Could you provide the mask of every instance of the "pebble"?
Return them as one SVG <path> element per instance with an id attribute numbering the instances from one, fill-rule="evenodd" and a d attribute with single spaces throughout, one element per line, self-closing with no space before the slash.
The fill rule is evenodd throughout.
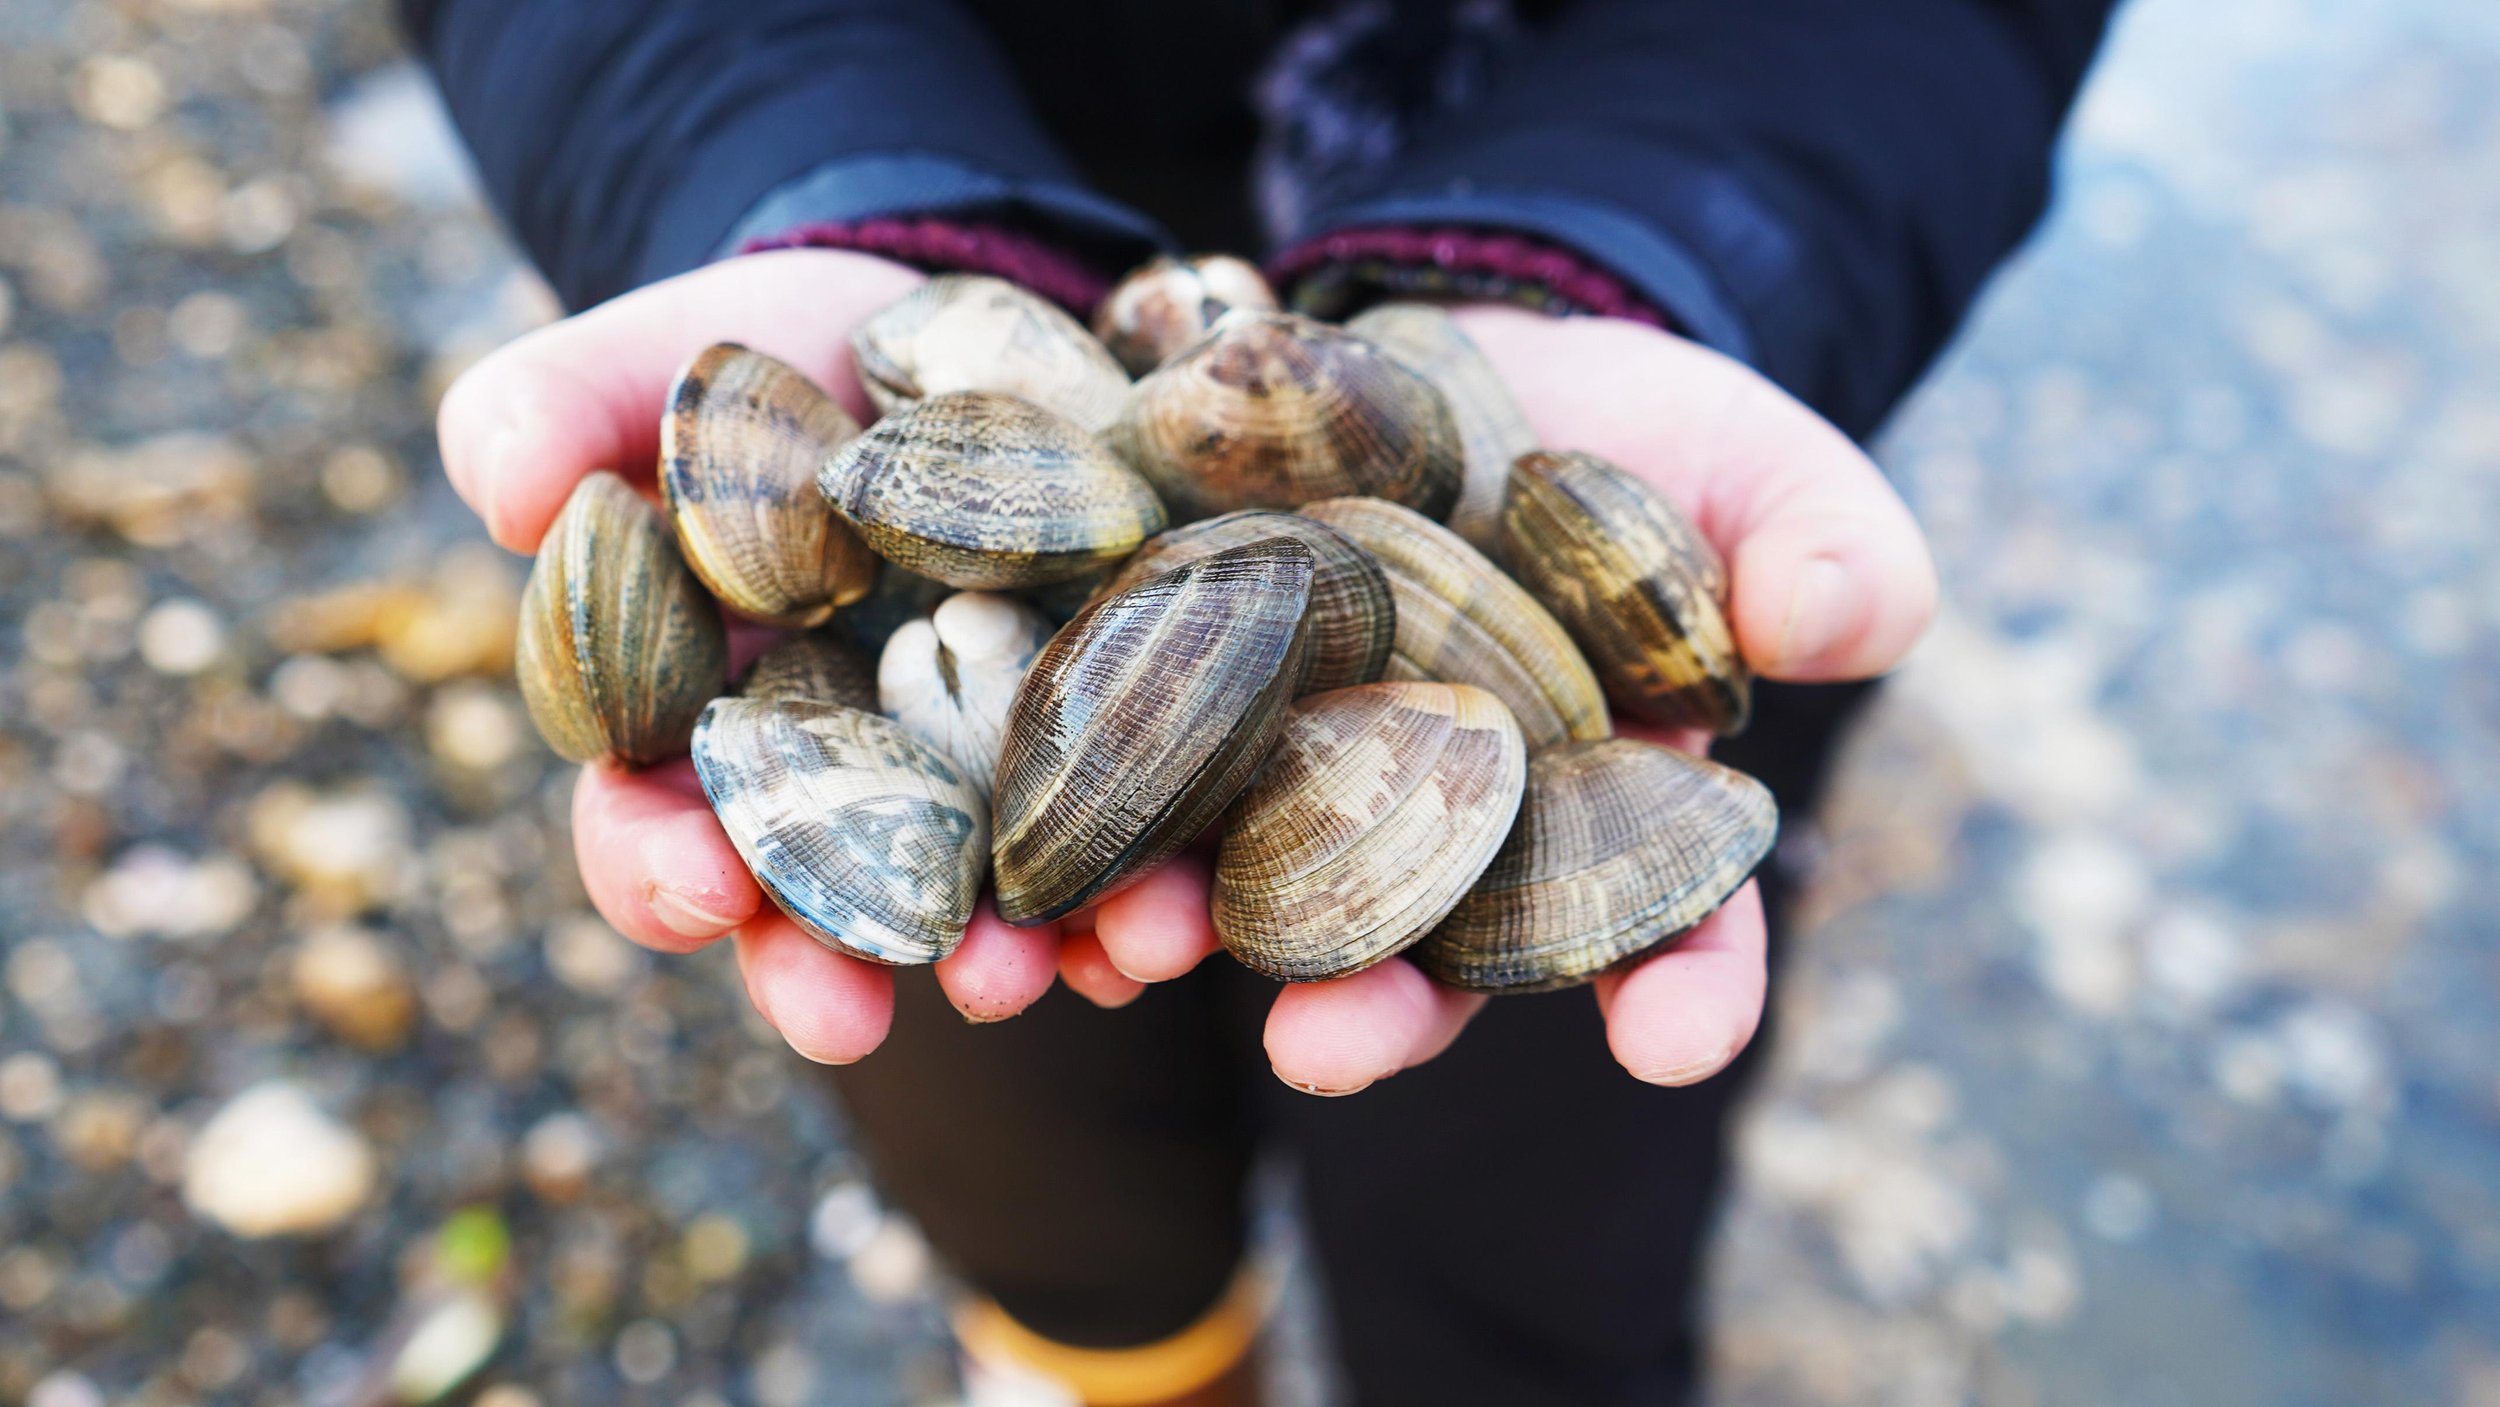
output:
<path id="1" fill-rule="evenodd" d="M 532 1189 L 542 1198 L 560 1204 L 578 1198 L 598 1163 L 602 1144 L 595 1127 L 585 1115 L 569 1111 L 546 1116 L 531 1127 L 521 1143 L 522 1171 Z"/>
<path id="2" fill-rule="evenodd" d="M 298 947 L 290 969 L 297 998 L 311 1015 L 336 1035 L 364 1049 L 379 1051 L 394 1049 L 405 1041 L 414 1025 L 416 1001 L 413 983 L 400 957 L 381 936 L 370 930 L 335 925 L 311 933 Z"/>
<path id="3" fill-rule="evenodd" d="M 373 1190 L 377 1171 L 373 1154 L 360 1135 L 328 1116 L 299 1086 L 273 1081 L 247 1089 L 219 1110 L 192 1140 L 184 1162 L 182 1196 L 191 1211 L 244 1238 L 317 1233 L 338 1225 L 361 1208 Z"/>

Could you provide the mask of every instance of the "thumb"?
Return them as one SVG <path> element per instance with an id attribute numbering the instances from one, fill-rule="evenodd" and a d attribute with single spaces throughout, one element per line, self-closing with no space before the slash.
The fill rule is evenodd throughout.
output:
<path id="1" fill-rule="evenodd" d="M 1731 577 L 1731 623 L 1746 661 L 1758 673 L 1778 680 L 1824 681 L 1869 677 L 1894 667 L 1922 635 L 1935 610 L 1938 588 L 1933 558 L 1909 509 L 1867 456 L 1840 431 L 1751 369 L 1717 352 L 1654 328 L 1610 318 L 1556 319 L 1511 308 L 1460 309 L 1457 317 L 1516 393 L 1542 443 L 1599 454 L 1654 485 L 1685 511 L 1727 560 Z"/>

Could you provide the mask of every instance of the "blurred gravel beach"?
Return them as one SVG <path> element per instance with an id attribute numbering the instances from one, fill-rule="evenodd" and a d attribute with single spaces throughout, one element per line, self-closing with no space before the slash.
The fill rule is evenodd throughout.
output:
<path id="1" fill-rule="evenodd" d="M 2469 0 L 2142 0 L 2128 11 L 2073 130 L 2058 212 L 1880 447 L 1937 540 L 1949 611 L 1857 739 L 1830 812 L 1788 836 L 1817 877 L 1716 1261 L 1718 1400 L 1731 1404 L 2500 1404 L 2500 526 L 2500 10 Z M 460 155 L 377 3 L 345 0 L 0 0 L 0 1402 L 48 1406 L 375 1403 L 939 1404 L 958 1400 L 936 1266 L 866 1185 L 817 1082 L 746 1012 L 727 953 L 655 962 L 599 923 L 574 880 L 565 820 L 570 779 L 532 734 L 508 675 L 521 563 L 487 545 L 439 479 L 431 405 L 469 360 L 555 311 L 471 197 Z M 1325 1379 L 1302 1372 L 1287 1396 L 1325 1403 Z"/>

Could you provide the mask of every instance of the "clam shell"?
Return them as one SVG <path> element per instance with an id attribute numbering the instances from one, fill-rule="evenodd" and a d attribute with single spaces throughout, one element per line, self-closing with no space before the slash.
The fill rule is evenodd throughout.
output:
<path id="1" fill-rule="evenodd" d="M 935 277 L 859 327 L 852 337 L 856 363 L 865 389 L 882 414 L 891 415 L 931 397 L 964 390 L 1008 393 L 1050 410 L 1091 433 L 1101 433 L 1119 413 L 1130 382 L 1126 371 L 1084 327 L 1056 305 L 1014 284 L 993 277 L 955 274 Z"/>
<path id="2" fill-rule="evenodd" d="M 1777 830 L 1776 807 L 1766 787 L 1743 773 L 1660 746 L 1627 738 L 1562 745 L 1532 754 L 1518 822 L 1472 891 L 1409 956 L 1444 983 L 1473 990 L 1522 992 L 1573 986 L 1677 936 L 1707 917 L 1741 885 L 1770 850 Z"/>
<path id="3" fill-rule="evenodd" d="M 1351 498 L 1311 505 L 1302 512 L 1335 528 L 1379 561 L 1395 598 L 1395 649 L 1383 677 L 1434 679 L 1485 687 L 1511 709 L 1533 749 L 1569 739 L 1603 738 L 1611 731 L 1599 682 L 1569 636 L 1550 614 L 1489 560 L 1445 528 L 1412 511 L 1379 500 Z"/>
<path id="4" fill-rule="evenodd" d="M 570 761 L 645 764 L 682 753 L 696 716 L 725 683 L 727 641 L 718 608 L 683 561 L 659 513 L 614 473 L 599 470 L 581 480 L 545 536 L 524 590 L 514 668 L 530 716 L 548 745 Z"/>
<path id="5" fill-rule="evenodd" d="M 1028 668 L 1053 631 L 1051 622 L 1031 606 L 1002 594 L 967 592 L 948 597 L 929 617 L 905 623 L 890 639 L 875 671 L 879 711 L 959 763 L 986 803 L 991 795 L 1008 712 Z"/>
<path id="6" fill-rule="evenodd" d="M 1228 550 L 1164 573 L 1086 608 L 1045 647 L 1027 675 L 1010 714 L 996 787 L 995 873 L 999 915 L 1013 924 L 1055 918 L 1132 883 L 1194 839 L 1247 784 L 1270 749 L 1304 665 L 1305 623 L 1314 558 L 1308 546 L 1280 537 Z"/>
<path id="7" fill-rule="evenodd" d="M 1349 331 L 1372 339 L 1437 386 L 1451 409 L 1464 449 L 1464 475 L 1459 497 L 1447 520 L 1449 528 L 1482 551 L 1493 551 L 1505 485 L 1514 459 L 1538 447 L 1536 434 L 1499 374 L 1445 309 L 1431 304 L 1391 302 L 1375 306 L 1346 323 Z"/>
<path id="8" fill-rule="evenodd" d="M 878 711 L 876 666 L 842 631 L 829 628 L 790 635 L 757 658 L 738 688 L 738 695 L 750 699 L 826 703 L 873 712 Z"/>
<path id="9" fill-rule="evenodd" d="M 1742 730 L 1750 709 L 1750 678 L 1725 614 L 1729 576 L 1717 552 L 1670 501 L 1646 483 L 1593 454 L 1536 452 L 1521 457 L 1512 473 L 1502 514 L 1500 556 L 1504 565 L 1562 621 L 1585 650 L 1616 707 L 1654 725 L 1704 728 L 1726 735 Z"/>
<path id="10" fill-rule="evenodd" d="M 882 561 L 868 595 L 839 612 L 834 623 L 874 659 L 895 630 L 908 621 L 925 615 L 955 590 L 948 585 L 910 571 L 889 561 Z"/>
<path id="11" fill-rule="evenodd" d="M 1273 290 L 1255 266 L 1229 255 L 1205 254 L 1179 258 L 1161 256 L 1127 275 L 1099 305 L 1092 328 L 1105 347 L 1134 375 L 1145 375 L 1208 332 L 1225 312 L 1237 307 L 1271 310 L 1279 306 Z"/>
<path id="12" fill-rule="evenodd" d="M 913 572 L 965 589 L 1002 590 L 1038 586 L 1111 566 L 1132 552 L 1167 522 L 1161 505 L 1146 482 L 1115 459 L 1096 438 L 1038 406 L 1001 393 L 965 392 L 935 396 L 878 423 L 825 462 L 819 481 L 826 500 L 879 554 Z"/>
<path id="13" fill-rule="evenodd" d="M 1435 518 L 1445 515 L 1456 500 L 1463 472 L 1463 451 L 1450 409 L 1429 382 L 1370 341 L 1297 314 L 1241 310 L 1226 314 L 1215 331 L 1136 384 L 1109 438 L 1125 459 L 1149 479 L 1182 520 L 1248 508 L 1284 509 L 1343 495 L 1370 495 L 1405 503 Z"/>
<path id="14" fill-rule="evenodd" d="M 1394 605 L 1386 577 L 1372 558 L 1331 527 L 1300 515 L 1266 510 L 1246 510 L 1171 529 L 1153 538 L 1095 592 L 1096 600 L 1126 589 L 1152 576 L 1227 549 L 1270 537 L 1290 537 L 1303 542 L 1314 554 L 1315 568 L 1310 597 L 1308 672 L 1300 692 L 1315 693 L 1374 681 L 1387 665 L 1394 640 Z"/>
<path id="15" fill-rule="evenodd" d="M 694 768 L 725 830 L 766 893 L 799 925 L 829 947 L 880 963 L 926 963 L 942 958 L 960 943 L 980 887 L 987 853 L 986 808 L 957 764 L 879 715 L 828 704 L 723 697 L 706 708 L 694 732 Z"/>
<path id="16" fill-rule="evenodd" d="M 701 351 L 678 375 L 661 428 L 660 488 L 666 512 L 688 564 L 717 599 L 742 615 L 777 626 L 811 627 L 869 591 L 878 560 L 832 512 L 815 485 L 824 456 L 859 433 L 858 426 L 840 406 L 799 372 L 777 360 L 734 344 L 720 343 Z"/>
<path id="17" fill-rule="evenodd" d="M 1471 686 L 1414 682 L 1370 684 L 1312 696 L 1294 704 L 1266 767 L 1232 812 L 1216 864 L 1211 913 L 1217 935 L 1239 962 L 1284 980 L 1321 980 L 1357 972 L 1416 943 L 1460 901 L 1502 845 L 1519 807 L 1527 766 L 1524 738 L 1508 710 L 1489 693 Z"/>

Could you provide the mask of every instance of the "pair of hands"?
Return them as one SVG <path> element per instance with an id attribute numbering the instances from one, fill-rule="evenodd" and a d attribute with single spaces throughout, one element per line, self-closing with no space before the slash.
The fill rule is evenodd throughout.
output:
<path id="1" fill-rule="evenodd" d="M 1864 678 L 1891 668 L 1923 632 L 1937 597 L 1934 568 L 1911 514 L 1849 439 L 1745 366 L 1670 334 L 1621 320 L 1552 318 L 1487 305 L 1454 312 L 1510 386 L 1545 444 L 1598 452 L 1659 487 L 1689 514 L 1731 565 L 1733 623 L 1743 655 L 1763 677 L 1807 682 Z M 443 400 L 438 429 L 448 476 L 501 546 L 530 553 L 582 476 L 605 467 L 651 482 L 664 397 L 678 366 L 708 343 L 734 340 L 786 361 L 831 390 L 862 422 L 871 418 L 849 351 L 852 329 L 922 281 L 918 273 L 870 255 L 800 249 L 738 258 L 645 288 L 516 340 L 472 367 Z M 882 1042 L 893 1016 L 890 971 L 823 948 L 767 902 L 710 811 L 687 762 L 641 771 L 586 767 L 574 793 L 574 841 L 587 892 L 605 918 L 633 941 L 667 953 L 689 952 L 731 935 L 751 1002 L 797 1053 L 824 1064 L 857 1061 Z M 1194 850 L 1120 895 L 1056 924 L 1017 930 L 983 908 L 935 977 L 967 1020 L 996 1021 L 1020 1013 L 1058 981 L 1107 1008 L 1188 971 L 1218 947 L 1208 916 L 1209 858 Z M 1675 947 L 1594 984 L 1614 1055 L 1633 1076 L 1657 1084 L 1691 1084 L 1723 1069 L 1754 1035 L 1765 999 L 1765 926 L 1758 888 L 1751 883 Z M 1437 985 L 1401 958 L 1343 979 L 1284 987 L 1267 1019 L 1265 1047 L 1279 1078 L 1311 1093 L 1346 1094 L 1439 1054 L 1487 999 Z M 1698 752 L 1706 737 L 1621 729 Z"/>

